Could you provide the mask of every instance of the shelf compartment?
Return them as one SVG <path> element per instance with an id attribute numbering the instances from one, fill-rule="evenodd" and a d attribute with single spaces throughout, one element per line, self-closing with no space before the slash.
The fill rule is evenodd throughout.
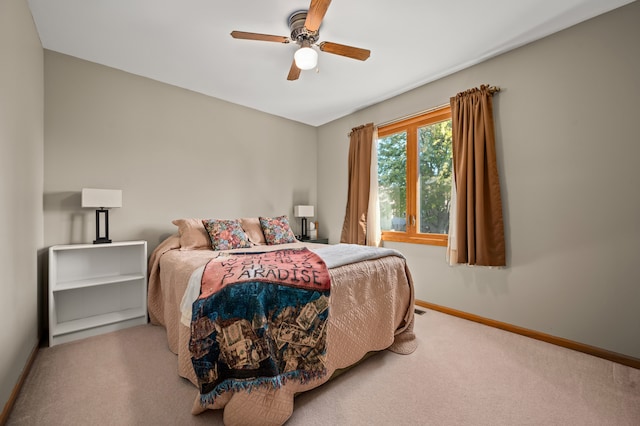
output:
<path id="1" fill-rule="evenodd" d="M 146 274 L 146 245 L 121 245 L 117 243 L 96 245 L 83 248 L 71 249 L 64 247 L 54 246 L 52 253 L 52 260 L 54 268 L 51 272 L 55 283 L 64 283 L 85 280 L 100 279 L 111 276 L 138 274 Z"/>
<path id="2" fill-rule="evenodd" d="M 146 317 L 146 311 L 142 308 L 134 308 L 116 312 L 112 312 L 104 314 L 82 318 L 56 324 L 53 331 L 52 336 L 54 337 L 89 329 L 133 319 L 142 317 Z"/>
<path id="3" fill-rule="evenodd" d="M 144 274 L 126 274 L 122 275 L 115 275 L 74 280 L 61 282 L 57 282 L 52 290 L 53 292 L 57 292 L 88 287 L 121 283 L 129 281 L 133 281 L 146 278 Z"/>

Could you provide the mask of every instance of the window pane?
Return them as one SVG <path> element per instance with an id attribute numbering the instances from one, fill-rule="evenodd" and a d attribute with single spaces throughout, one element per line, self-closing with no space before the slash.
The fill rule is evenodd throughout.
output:
<path id="1" fill-rule="evenodd" d="M 406 131 L 394 134 L 378 139 L 378 173 L 379 195 L 381 230 L 386 231 L 406 231 L 406 192 L 407 136 Z"/>
<path id="2" fill-rule="evenodd" d="M 447 120 L 419 128 L 418 140 L 419 164 L 419 181 L 418 190 L 419 210 L 418 214 L 419 220 L 419 232 L 426 233 L 444 234 L 448 233 L 449 211 L 451 192 L 452 146 L 452 131 L 451 120 Z"/>

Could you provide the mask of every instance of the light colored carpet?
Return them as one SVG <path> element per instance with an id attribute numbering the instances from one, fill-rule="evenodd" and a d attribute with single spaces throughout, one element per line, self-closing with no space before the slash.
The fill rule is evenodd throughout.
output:
<path id="1" fill-rule="evenodd" d="M 587 355 L 433 311 L 427 310 L 424 315 L 416 316 L 415 330 L 420 343 L 416 352 L 406 356 L 385 352 L 375 355 L 324 386 L 296 397 L 294 414 L 286 425 L 561 425 L 640 426 L 640 371 Z M 198 416 L 189 414 L 197 391 L 189 382 L 176 376 L 176 357 L 167 348 L 163 328 L 145 325 L 41 350 L 9 417 L 8 425 L 222 425 L 220 411 L 210 411 Z"/>

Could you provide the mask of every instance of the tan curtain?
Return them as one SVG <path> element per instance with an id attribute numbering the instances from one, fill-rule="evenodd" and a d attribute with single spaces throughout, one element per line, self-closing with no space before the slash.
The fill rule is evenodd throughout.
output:
<path id="1" fill-rule="evenodd" d="M 350 143 L 348 165 L 348 195 L 345 215 L 340 242 L 346 243 L 366 245 L 367 215 L 369 205 L 371 156 L 372 152 L 372 142 L 374 130 L 374 124 L 370 123 L 353 129 L 350 134 Z"/>
<path id="2" fill-rule="evenodd" d="M 464 264 L 484 266 L 506 266 L 503 217 L 499 178 L 496 159 L 492 101 L 492 94 L 500 89 L 484 85 L 479 88 L 475 88 L 458 94 L 450 99 L 452 112 L 454 177 L 452 194 L 452 219 L 450 223 L 450 235 L 447 255 L 450 264 Z"/>

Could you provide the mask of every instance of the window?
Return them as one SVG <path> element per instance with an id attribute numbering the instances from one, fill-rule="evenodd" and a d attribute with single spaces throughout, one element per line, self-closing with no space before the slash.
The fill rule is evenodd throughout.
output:
<path id="1" fill-rule="evenodd" d="M 378 176 L 382 240 L 438 245 L 446 246 L 448 229 L 452 171 L 452 128 L 450 107 L 447 106 L 424 114 L 378 128 Z"/>

